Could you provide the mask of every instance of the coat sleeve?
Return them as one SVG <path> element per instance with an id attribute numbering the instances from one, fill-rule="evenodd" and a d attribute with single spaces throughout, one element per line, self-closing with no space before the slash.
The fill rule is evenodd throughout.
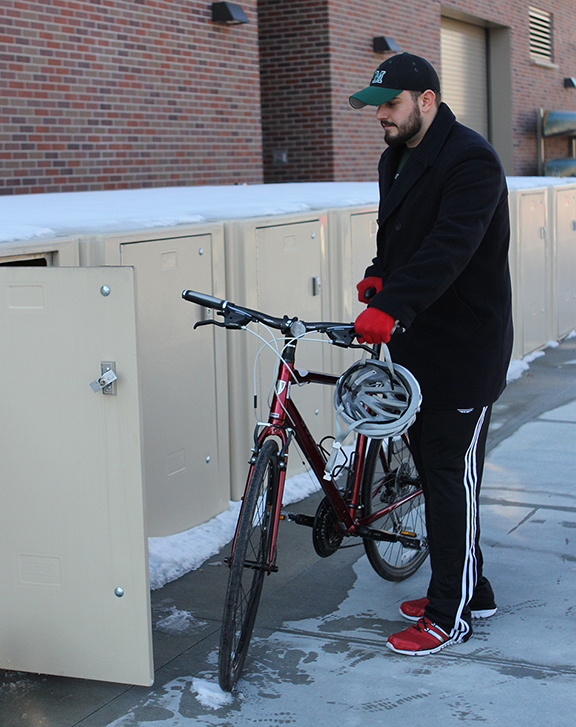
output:
<path id="1" fill-rule="evenodd" d="M 409 327 L 417 315 L 435 302 L 460 275 L 476 252 L 486 234 L 497 207 L 507 196 L 504 173 L 498 159 L 490 149 L 485 147 L 477 147 L 472 150 L 463 150 L 455 156 L 447 166 L 443 176 L 444 180 L 437 216 L 431 230 L 415 253 L 402 265 L 385 278 L 383 290 L 374 297 L 370 303 L 398 319 L 405 328 Z M 404 227 L 406 236 L 410 234 L 410 219 Z"/>

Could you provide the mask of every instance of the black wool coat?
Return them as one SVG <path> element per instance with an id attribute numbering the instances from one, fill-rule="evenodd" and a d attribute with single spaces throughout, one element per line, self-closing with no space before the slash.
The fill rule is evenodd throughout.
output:
<path id="1" fill-rule="evenodd" d="M 376 258 L 365 274 L 382 277 L 383 289 L 369 302 L 399 320 L 406 332 L 394 334 L 389 345 L 393 360 L 411 370 L 421 384 L 424 409 L 472 408 L 493 403 L 503 391 L 512 347 L 511 285 L 508 262 L 509 232 L 508 194 L 504 172 L 495 150 L 482 136 L 457 122 L 449 107 L 442 103 L 434 120 L 419 145 L 414 148 L 398 177 L 394 179 L 405 146 L 385 149 L 379 164 L 380 196 Z"/>

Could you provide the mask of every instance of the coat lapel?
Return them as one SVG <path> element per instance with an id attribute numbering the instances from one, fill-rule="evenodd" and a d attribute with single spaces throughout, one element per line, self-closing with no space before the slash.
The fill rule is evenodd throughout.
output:
<path id="1" fill-rule="evenodd" d="M 379 222 L 381 226 L 403 201 L 413 187 L 427 170 L 435 161 L 455 121 L 455 117 L 445 104 L 441 104 L 435 119 L 422 140 L 412 153 L 399 177 L 394 181 L 394 177 L 402 154 L 403 147 L 389 149 L 383 158 L 381 193 L 381 201 L 379 213 Z"/>

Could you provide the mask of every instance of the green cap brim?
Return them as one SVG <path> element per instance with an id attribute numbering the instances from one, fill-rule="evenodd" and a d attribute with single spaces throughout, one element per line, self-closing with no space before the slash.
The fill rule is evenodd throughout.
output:
<path id="1" fill-rule="evenodd" d="M 401 93 L 403 89 L 398 89 L 384 88 L 380 86 L 372 85 L 354 94 L 349 97 L 349 103 L 353 108 L 358 109 L 365 107 L 367 105 L 378 106 L 388 101 Z"/>

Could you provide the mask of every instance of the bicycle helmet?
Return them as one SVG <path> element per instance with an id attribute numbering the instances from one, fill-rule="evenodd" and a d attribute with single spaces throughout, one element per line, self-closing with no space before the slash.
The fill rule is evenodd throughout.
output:
<path id="1" fill-rule="evenodd" d="M 413 423 L 421 403 L 421 394 L 419 385 L 415 377 L 404 367 L 392 364 L 387 349 L 385 349 L 386 361 L 371 359 L 356 362 L 340 376 L 337 383 L 334 398 L 336 413 L 337 436 L 333 444 L 333 450 L 326 466 L 325 475 L 329 479 L 334 468 L 337 453 L 346 438 L 352 430 L 374 439 L 382 439 L 403 434 Z M 343 431 L 338 421 L 338 417 L 345 423 Z"/>

